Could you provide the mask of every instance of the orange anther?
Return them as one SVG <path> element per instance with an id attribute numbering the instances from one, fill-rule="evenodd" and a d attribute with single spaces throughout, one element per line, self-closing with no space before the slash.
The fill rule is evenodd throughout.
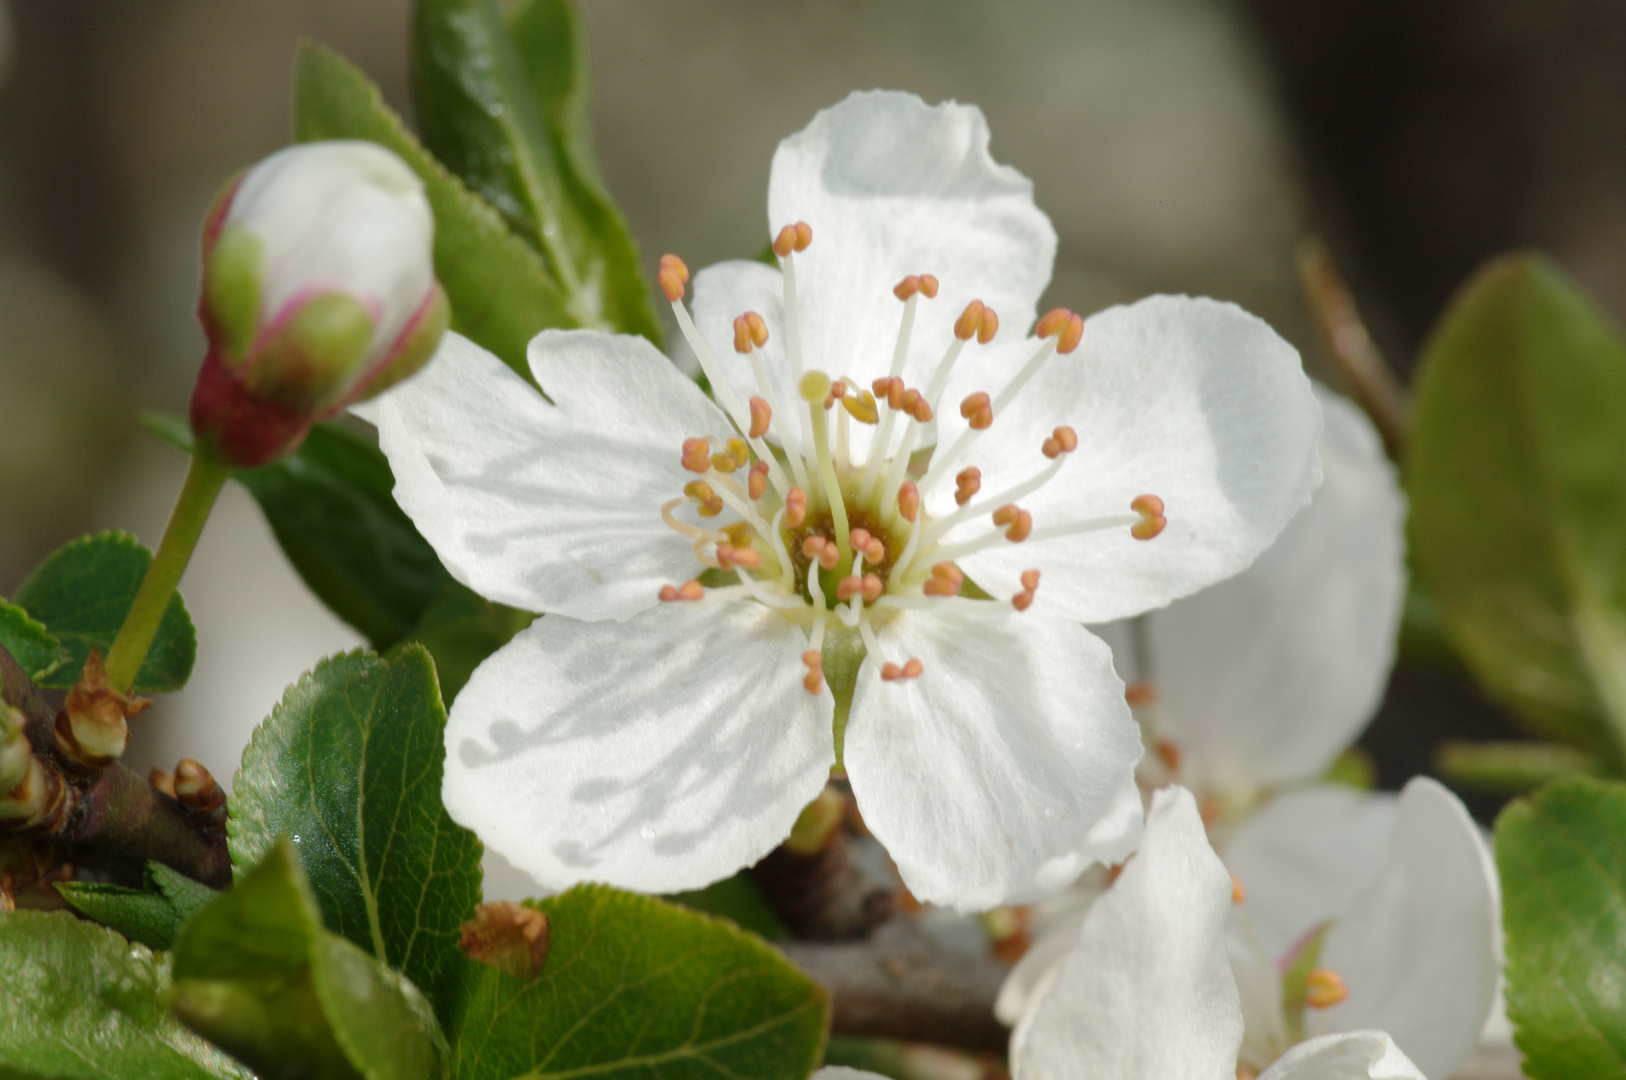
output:
<path id="1" fill-rule="evenodd" d="M 1034 601 L 1040 577 L 1040 571 L 1036 569 L 1030 569 L 1025 571 L 1019 576 L 1023 589 L 1012 597 L 1012 603 L 1017 611 L 1026 611 Z"/>
<path id="2" fill-rule="evenodd" d="M 985 392 L 975 392 L 964 399 L 960 406 L 960 414 L 969 421 L 969 427 L 978 430 L 983 430 L 991 426 L 993 419 L 990 396 Z"/>
<path id="3" fill-rule="evenodd" d="M 734 347 L 737 353 L 746 354 L 750 352 L 752 348 L 750 328 L 745 316 L 740 316 L 735 318 L 733 322 L 734 340 Z"/>
<path id="4" fill-rule="evenodd" d="M 976 335 L 979 344 L 986 344 L 993 339 L 997 332 L 999 323 L 998 316 L 992 308 L 985 307 L 981 315 Z"/>
<path id="5" fill-rule="evenodd" d="M 912 481 L 905 481 L 899 488 L 897 500 L 900 515 L 907 521 L 912 522 L 917 521 L 920 505 L 920 497 L 917 485 Z"/>
<path id="6" fill-rule="evenodd" d="M 754 311 L 748 311 L 744 317 L 748 326 L 750 339 L 753 345 L 758 348 L 764 347 L 769 339 L 768 329 L 762 316 Z"/>
<path id="7" fill-rule="evenodd" d="M 967 306 L 954 324 L 954 335 L 962 341 L 966 341 L 977 334 L 981 321 L 985 306 L 980 300 L 972 300 Z"/>
<path id="8" fill-rule="evenodd" d="M 974 467 L 968 467 L 957 474 L 956 481 L 957 489 L 955 499 L 957 505 L 964 506 L 980 489 L 980 469 Z"/>
<path id="9" fill-rule="evenodd" d="M 1067 325 L 1060 333 L 1057 345 L 1057 353 L 1062 354 L 1068 354 L 1074 351 L 1081 341 L 1083 332 L 1083 318 L 1073 313 L 1069 318 Z"/>
<path id="10" fill-rule="evenodd" d="M 920 292 L 929 299 L 934 298 L 938 294 L 939 288 L 939 281 L 935 276 L 928 274 L 923 274 L 919 276 L 919 284 Z"/>
<path id="11" fill-rule="evenodd" d="M 658 599 L 662 602 L 673 602 L 679 600 L 679 591 L 677 587 L 670 584 L 666 584 L 661 587 L 658 593 Z"/>
<path id="12" fill-rule="evenodd" d="M 920 277 L 916 275 L 908 275 L 895 286 L 893 291 L 896 298 L 902 301 L 906 301 L 920 291 L 921 283 Z"/>
<path id="13" fill-rule="evenodd" d="M 878 422 L 878 407 L 874 395 L 867 391 L 853 391 L 842 398 L 842 404 L 849 414 L 861 423 L 874 424 Z"/>
<path id="14" fill-rule="evenodd" d="M 1071 427 L 1061 426 L 1054 429 L 1053 434 L 1045 439 L 1041 448 L 1043 453 L 1047 458 L 1054 459 L 1065 453 L 1069 453 L 1075 450 L 1078 444 L 1076 433 Z"/>
<path id="15" fill-rule="evenodd" d="M 1019 542 L 1027 538 L 1032 529 L 1032 521 L 1030 513 L 1013 504 L 1007 504 L 994 511 L 993 520 L 995 525 L 1006 528 L 1006 538 L 1012 542 Z"/>
<path id="16" fill-rule="evenodd" d="M 1019 579 L 1024 588 L 1028 590 L 1035 590 L 1038 586 L 1040 579 L 1041 573 L 1038 569 L 1034 568 L 1022 572 Z"/>
<path id="17" fill-rule="evenodd" d="M 739 566 L 754 570 L 761 565 L 761 554 L 751 547 L 737 547 L 727 544 L 718 544 L 716 550 L 717 559 L 723 570 L 727 570 Z"/>
<path id="18" fill-rule="evenodd" d="M 727 538 L 730 543 L 737 547 L 743 547 L 750 546 L 752 531 L 751 525 L 743 520 L 725 527 L 721 530 Z"/>
<path id="19" fill-rule="evenodd" d="M 1315 968 L 1306 977 L 1306 994 L 1305 1003 L 1309 1008 L 1324 1009 L 1336 1005 L 1348 998 L 1348 989 L 1342 977 L 1334 970 L 1327 968 Z"/>
<path id="20" fill-rule="evenodd" d="M 698 513 L 704 517 L 714 517 L 719 515 L 725 507 L 723 501 L 706 482 L 697 480 L 685 485 L 683 491 L 686 496 L 695 500 L 698 505 Z"/>
<path id="21" fill-rule="evenodd" d="M 1140 515 L 1140 520 L 1130 527 L 1131 535 L 1137 540 L 1149 540 L 1159 535 L 1166 525 L 1165 509 L 1163 501 L 1155 495 L 1141 495 L 1132 500 L 1130 508 Z"/>
<path id="22" fill-rule="evenodd" d="M 682 467 L 689 471 L 703 474 L 711 468 L 711 454 L 709 442 L 704 437 L 693 437 L 684 440 L 682 447 Z"/>
<path id="23" fill-rule="evenodd" d="M 863 582 L 861 577 L 856 575 L 848 575 L 840 580 L 837 585 L 836 596 L 838 601 L 847 601 L 863 590 Z"/>
<path id="24" fill-rule="evenodd" d="M 819 650 L 809 649 L 802 654 L 802 660 L 808 669 L 803 684 L 809 693 L 816 694 L 820 693 L 823 683 L 822 660 L 822 654 Z"/>
<path id="25" fill-rule="evenodd" d="M 1045 339 L 1053 336 L 1064 330 L 1073 314 L 1066 308 L 1058 307 L 1047 313 L 1038 320 L 1035 331 L 1038 338 Z"/>
<path id="26" fill-rule="evenodd" d="M 669 301 L 675 303 L 682 299 L 685 292 L 684 285 L 689 279 L 689 271 L 681 259 L 674 255 L 668 254 L 661 257 L 657 278 L 660 288 Z"/>
<path id="27" fill-rule="evenodd" d="M 696 601 L 702 599 L 704 595 L 704 589 L 697 580 L 691 580 L 684 583 L 679 589 L 679 599 L 689 601 Z"/>
<path id="28" fill-rule="evenodd" d="M 850 530 L 849 535 L 849 541 L 851 546 L 856 549 L 862 549 L 868 544 L 871 538 L 871 534 L 865 529 L 861 527 L 855 527 Z"/>
<path id="29" fill-rule="evenodd" d="M 1159 699 L 1155 687 L 1149 682 L 1139 681 L 1128 684 L 1125 689 L 1125 700 L 1132 707 L 1137 707 L 1154 704 Z"/>
<path id="30" fill-rule="evenodd" d="M 788 528 L 794 528 L 800 525 L 805 518 L 807 502 L 807 497 L 804 491 L 798 487 L 793 487 L 787 494 L 785 505 L 785 514 L 782 524 Z"/>
<path id="31" fill-rule="evenodd" d="M 849 389 L 847 383 L 843 380 L 837 380 L 831 385 L 830 395 L 836 399 L 843 399 L 846 395 Z"/>
<path id="32" fill-rule="evenodd" d="M 957 595 L 963 583 L 963 574 L 952 562 L 942 562 L 931 566 L 931 577 L 923 584 L 923 591 L 926 595 L 939 596 L 950 596 Z"/>
<path id="33" fill-rule="evenodd" d="M 794 227 L 796 236 L 795 241 L 795 251 L 800 252 L 805 251 L 810 245 L 813 235 L 810 225 L 804 222 L 797 222 Z"/>
<path id="34" fill-rule="evenodd" d="M 881 678 L 884 681 L 894 681 L 903 677 L 903 670 L 901 666 L 893 662 L 885 662 L 882 667 Z"/>
<path id="35" fill-rule="evenodd" d="M 903 382 L 901 378 L 889 377 L 878 378 L 872 382 L 872 389 L 877 399 L 886 400 L 891 408 L 896 409 L 900 407 L 903 393 Z"/>
<path id="36" fill-rule="evenodd" d="M 766 492 L 769 467 L 766 460 L 758 460 L 750 469 L 747 486 L 749 498 L 754 501 L 761 498 Z"/>
<path id="37" fill-rule="evenodd" d="M 1232 875 L 1232 900 L 1233 904 L 1240 904 L 1244 902 L 1247 894 L 1245 888 L 1239 879 L 1234 875 Z"/>
<path id="38" fill-rule="evenodd" d="M 923 663 L 917 658 L 909 658 L 903 666 L 902 673 L 902 677 L 906 679 L 911 679 L 916 678 L 923 673 Z"/>
<path id="39" fill-rule="evenodd" d="M 1179 773 L 1183 755 L 1177 743 L 1166 739 L 1159 739 L 1154 746 L 1154 752 L 1165 767 L 1172 773 Z"/>
<path id="40" fill-rule="evenodd" d="M 866 603 L 874 603 L 881 595 L 885 586 L 877 574 L 865 574 L 863 579 L 862 594 Z"/>
<path id="41" fill-rule="evenodd" d="M 796 249 L 797 231 L 795 225 L 786 225 L 779 232 L 774 239 L 772 247 L 775 254 L 781 258 L 787 257 Z"/>
<path id="42" fill-rule="evenodd" d="M 710 460 L 713 468 L 722 473 L 731 473 L 749 463 L 749 447 L 744 441 L 736 437 L 731 437 L 726 441 L 724 449 L 712 455 Z"/>
<path id="43" fill-rule="evenodd" d="M 749 437 L 753 439 L 761 438 L 768 430 L 771 424 L 772 410 L 768 402 L 760 396 L 754 396 L 749 399 L 749 408 L 751 421 L 748 433 Z"/>
<path id="44" fill-rule="evenodd" d="M 917 389 L 911 388 L 904 391 L 901 400 L 902 411 L 913 414 L 922 400 L 921 393 Z"/>
<path id="45" fill-rule="evenodd" d="M 822 536 L 814 535 L 804 538 L 801 547 L 802 554 L 809 558 L 817 558 L 829 540 Z"/>
<path id="46" fill-rule="evenodd" d="M 917 422 L 924 423 L 930 422 L 933 417 L 933 412 L 929 403 L 922 397 L 916 404 L 912 411 L 912 416 Z"/>

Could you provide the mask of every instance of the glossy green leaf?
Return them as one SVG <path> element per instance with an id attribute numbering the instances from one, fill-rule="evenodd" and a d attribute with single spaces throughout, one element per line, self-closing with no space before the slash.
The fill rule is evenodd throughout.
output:
<path id="1" fill-rule="evenodd" d="M 494 0 L 421 0 L 415 7 L 412 64 L 413 101 L 423 142 L 449 168 L 502 213 L 513 229 L 540 253 L 567 298 L 570 318 L 569 325 L 637 333 L 658 341 L 658 329 L 630 234 L 596 174 L 586 119 L 587 76 L 584 34 L 573 6 L 561 0 L 527 0 L 510 8 L 506 21 Z"/>
<path id="2" fill-rule="evenodd" d="M 742 871 L 730 877 L 720 880 L 702 889 L 667 895 L 663 898 L 672 903 L 721 918 L 727 918 L 742 928 L 770 941 L 779 941 L 787 936 L 786 928 L 763 896 L 761 890 L 746 871 Z"/>
<path id="3" fill-rule="evenodd" d="M 559 896 L 531 904 L 549 917 L 550 951 L 539 977 L 527 983 L 472 961 L 467 966 L 466 998 L 449 1029 L 454 1035 L 454 1075 L 461 1080 L 543 1080 L 590 1075 L 605 1080 L 804 1080 L 821 1059 L 829 1009 L 827 994 L 768 945 L 728 924 L 651 899 L 598 886 L 579 886 Z"/>
<path id="4" fill-rule="evenodd" d="M 326 931 L 291 844 L 284 840 L 272 846 L 262 861 L 184 925 L 175 946 L 172 1005 L 178 1017 L 252 1067 L 263 1077 L 367 1078 L 371 1080 L 427 1080 L 444 1075 L 445 1043 L 427 1002 L 409 981 L 339 936 Z"/>
<path id="5" fill-rule="evenodd" d="M 217 896 L 216 891 L 156 862 L 149 862 L 144 873 L 144 888 L 138 889 L 107 883 L 78 881 L 60 882 L 55 887 L 69 904 L 84 915 L 117 931 L 131 940 L 155 949 L 166 950 L 171 948 L 182 923 Z"/>
<path id="6" fill-rule="evenodd" d="M 1626 743 L 1626 445 L 1626 346 L 1617 327 L 1551 264 L 1531 256 L 1495 261 L 1471 281 L 1450 308 L 1426 350 L 1418 379 L 1406 477 L 1410 497 L 1409 546 L 1422 577 L 1442 607 L 1453 643 L 1481 682 L 1543 734 L 1618 757 Z"/>
<path id="7" fill-rule="evenodd" d="M 0 599 L 0 647 L 4 647 L 37 684 L 67 661 L 69 655 L 61 642 L 40 623 L 30 617 L 23 608 Z"/>
<path id="8" fill-rule="evenodd" d="M 60 640 L 69 658 L 38 684 L 49 688 L 69 688 L 76 682 L 90 649 L 95 646 L 105 657 L 135 597 L 152 555 L 136 538 L 123 532 L 108 531 L 74 540 L 47 557 L 21 584 L 12 600 Z M 134 693 L 170 692 L 182 688 L 191 672 L 196 654 L 196 632 L 179 593 L 171 598 L 146 659 L 134 681 Z"/>
<path id="9" fill-rule="evenodd" d="M 1508 1014 L 1515 1027 L 1515 1041 L 1525 1055 L 1524 1072 L 1534 1080 L 1626 1078 L 1626 857 L 1626 785 L 1587 779 L 1563 780 L 1507 808 L 1496 824 L 1496 852 L 1503 896 Z"/>
<path id="10" fill-rule="evenodd" d="M 377 142 L 398 154 L 423 179 L 436 222 L 434 251 L 436 271 L 453 307 L 452 327 L 494 353 L 528 381 L 532 378 L 524 356 L 527 342 L 546 327 L 577 325 L 564 296 L 537 253 L 510 230 L 500 213 L 453 176 L 425 150 L 385 104 L 376 86 L 358 69 L 324 46 L 302 45 L 295 71 L 294 136 L 301 141 L 353 138 Z"/>
<path id="11" fill-rule="evenodd" d="M 327 927 L 408 976 L 442 1009 L 463 959 L 457 947 L 459 929 L 479 902 L 481 846 L 473 834 L 453 823 L 441 804 L 445 713 L 428 653 L 414 644 L 391 662 L 361 652 L 325 660 L 298 682 L 255 733 L 234 782 L 228 836 L 234 864 L 242 869 L 264 858 L 281 835 L 291 837 Z"/>
<path id="12" fill-rule="evenodd" d="M 104 928 L 78 919 L 66 912 L 17 911 L 0 913 L 0 1044 L 0 1076 L 45 1080 L 105 1080 L 114 1076 L 149 1080 L 202 1080 L 223 1077 L 251 1080 L 249 1072 L 183 1026 L 170 1013 L 162 1001 L 169 982 L 169 959 Z"/>
<path id="13" fill-rule="evenodd" d="M 386 459 L 372 442 L 335 423 L 314 426 L 299 450 L 281 461 L 255 469 L 239 471 L 235 476 L 257 500 L 285 554 L 312 591 L 336 614 L 365 635 L 375 648 L 384 649 L 408 636 L 449 578 L 436 555 L 392 497 L 393 478 Z"/>

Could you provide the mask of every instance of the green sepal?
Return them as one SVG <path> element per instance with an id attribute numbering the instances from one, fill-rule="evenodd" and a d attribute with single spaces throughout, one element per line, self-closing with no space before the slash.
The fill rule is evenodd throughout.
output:
<path id="1" fill-rule="evenodd" d="M 362 302 L 343 292 L 327 292 L 308 297 L 260 348 L 243 373 L 245 386 L 256 396 L 298 410 L 315 410 L 337 400 L 360 375 L 377 324 Z"/>
<path id="2" fill-rule="evenodd" d="M 264 243 L 258 236 L 239 223 L 224 228 L 206 255 L 203 276 L 203 301 L 211 327 L 218 334 L 225 353 L 223 360 L 230 366 L 243 359 L 252 345 L 258 328 L 259 311 L 263 289 L 261 270 L 264 257 Z"/>
<path id="3" fill-rule="evenodd" d="M 263 860 L 183 926 L 175 946 L 171 1008 L 184 1023 L 226 1049 L 263 1077 L 368 1078 L 372 1080 L 430 1080 L 444 1075 L 447 1049 L 428 1003 L 406 978 L 387 968 L 349 942 L 325 931 L 292 845 L 285 839 L 274 845 Z"/>
<path id="4" fill-rule="evenodd" d="M 56 883 L 56 890 L 77 911 L 133 940 L 156 950 L 170 949 L 182 924 L 217 895 L 217 891 L 178 873 L 160 863 L 149 861 L 144 871 L 144 888 L 138 889 L 107 883 L 73 881 Z"/>
<path id="5" fill-rule="evenodd" d="M 1332 924 L 1329 920 L 1313 930 L 1301 943 L 1291 962 L 1281 975 L 1282 1002 L 1283 1016 L 1289 1043 L 1297 1043 L 1304 1038 L 1304 1013 L 1308 996 L 1308 977 L 1318 964 L 1325 937 Z"/>
<path id="6" fill-rule="evenodd" d="M 66 689 L 76 684 L 91 647 L 106 656 L 135 598 L 153 554 L 134 537 L 123 532 L 109 531 L 73 540 L 46 558 L 21 584 L 12 600 L 54 635 L 67 651 L 67 660 L 36 682 L 42 687 Z M 152 644 L 131 688 L 133 693 L 171 692 L 183 687 L 191 672 L 196 654 L 196 631 L 178 591 L 169 601 Z"/>
<path id="7" fill-rule="evenodd" d="M 417 316 L 407 335 L 394 346 L 394 351 L 381 370 L 372 376 L 356 400 L 365 400 L 379 394 L 421 370 L 434 355 L 450 322 L 450 304 L 443 287 L 437 281 L 423 310 Z"/>

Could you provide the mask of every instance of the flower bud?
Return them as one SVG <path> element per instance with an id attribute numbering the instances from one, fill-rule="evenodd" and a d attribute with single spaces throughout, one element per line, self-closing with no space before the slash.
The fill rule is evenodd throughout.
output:
<path id="1" fill-rule="evenodd" d="M 209 344 L 190 407 L 193 431 L 234 465 L 254 467 L 295 449 L 310 425 L 411 375 L 430 358 L 448 322 L 449 304 L 433 273 L 433 217 L 420 180 L 396 155 L 377 145 L 359 140 L 299 144 L 275 153 L 228 183 L 205 219 L 200 316 Z"/>

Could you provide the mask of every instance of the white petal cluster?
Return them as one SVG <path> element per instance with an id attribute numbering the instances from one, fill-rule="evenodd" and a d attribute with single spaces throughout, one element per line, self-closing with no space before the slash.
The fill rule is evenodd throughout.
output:
<path id="1" fill-rule="evenodd" d="M 549 330 L 530 344 L 530 370 L 546 398 L 496 359 L 452 334 L 425 373 L 367 407 L 397 480 L 396 497 L 457 578 L 491 599 L 547 614 L 478 669 L 451 709 L 444 798 L 452 815 L 552 889 L 591 879 L 653 892 L 696 888 L 760 859 L 783 837 L 839 759 L 864 818 L 918 898 L 970 910 L 1041 897 L 1134 848 L 1143 815 L 1133 773 L 1142 747 L 1107 645 L 1079 624 L 1136 615 L 1237 573 L 1270 545 L 1319 482 L 1320 410 L 1294 351 L 1261 322 L 1230 304 L 1163 296 L 1081 320 L 1065 312 L 1034 327 L 1056 240 L 1024 177 L 989 157 L 987 125 L 976 108 L 881 92 L 856 94 L 780 145 L 769 186 L 770 227 L 811 226 L 773 265 L 729 262 L 695 276 L 692 322 L 678 284 L 667 293 L 712 384 L 714 404 L 643 339 Z M 832 601 L 838 583 L 810 563 L 808 540 L 841 545 L 839 574 L 870 591 Z M 884 545 L 881 563 L 861 565 L 844 526 L 862 521 Z M 920 404 L 899 408 L 876 382 L 900 379 Z M 1167 512 L 1137 538 L 1151 511 L 1130 507 L 1152 493 Z M 962 577 L 981 593 L 947 596 L 932 584 Z M 839 384 L 862 413 L 807 389 Z M 964 332 L 974 301 L 997 313 Z M 906 472 L 912 451 L 932 450 L 924 472 Z M 976 422 L 976 395 L 987 393 L 992 425 Z M 1040 451 L 1066 427 L 1072 452 Z M 933 284 L 906 296 L 894 288 L 923 274 Z M 904 509 L 911 474 L 921 509 Z M 749 312 L 766 335 L 740 329 Z"/>

